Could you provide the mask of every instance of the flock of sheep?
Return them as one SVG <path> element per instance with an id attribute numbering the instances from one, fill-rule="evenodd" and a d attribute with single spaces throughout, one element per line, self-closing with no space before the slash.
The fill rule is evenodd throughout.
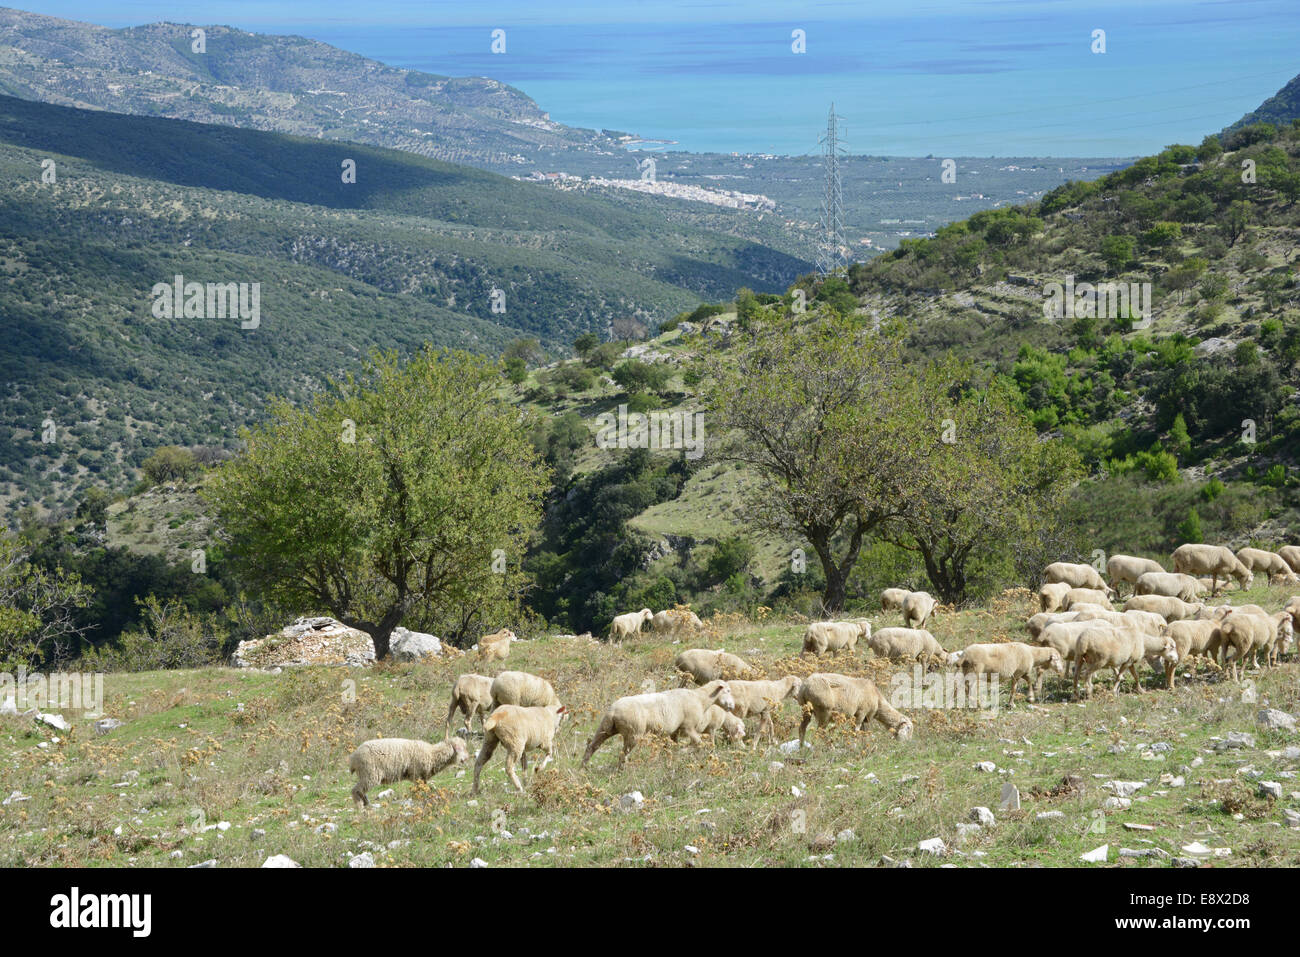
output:
<path id="1" fill-rule="evenodd" d="M 1033 642 L 976 643 L 949 654 L 925 627 L 939 605 L 928 593 L 889 588 L 881 594 L 881 611 L 900 610 L 905 625 L 874 630 L 867 619 L 813 622 L 805 630 L 801 654 L 854 653 L 860 640 L 879 658 L 957 668 L 968 680 L 986 674 L 1010 681 L 1010 703 L 1022 678 L 1031 703 L 1049 669 L 1062 677 L 1072 663 L 1074 695 L 1082 678 L 1089 697 L 1098 671 L 1114 670 L 1117 686 L 1127 671 L 1141 693 L 1138 666 L 1145 660 L 1174 686 L 1176 670 L 1198 656 L 1230 664 L 1234 681 L 1248 656 L 1256 667 L 1261 651 L 1270 665 L 1286 652 L 1300 623 L 1300 596 L 1292 597 L 1280 611 L 1270 613 L 1257 605 L 1213 606 L 1198 599 L 1233 579 L 1245 591 L 1258 570 L 1284 582 L 1300 584 L 1300 545 L 1273 552 L 1197 544 L 1180 546 L 1173 554 L 1174 573 L 1150 559 L 1115 554 L 1107 561 L 1107 582 L 1092 565 L 1058 562 L 1047 566 L 1037 598 L 1042 609 L 1025 623 Z M 801 747 L 811 720 L 823 727 L 833 713 L 847 714 L 860 731 L 874 718 L 906 741 L 912 734 L 912 720 L 892 706 L 870 679 L 826 672 L 761 681 L 746 661 L 725 651 L 687 648 L 674 661 L 683 687 L 618 698 L 605 712 L 583 755 L 581 766 L 611 737 L 623 738 L 619 768 L 642 735 L 653 733 L 701 744 L 704 736 L 723 732 L 732 742 L 745 739 L 745 718 L 757 718 L 754 748 L 765 735 L 775 743 L 774 713 L 790 698 L 803 712 L 798 738 Z M 523 671 L 505 671 L 494 677 L 468 673 L 454 681 L 442 743 L 390 738 L 365 741 L 350 757 L 349 768 L 358 778 L 351 794 L 358 805 L 368 805 L 367 792 L 377 785 L 426 778 L 470 756 L 464 738 L 451 736 L 452 718 L 462 711 L 468 731 L 476 715 L 482 724 L 483 742 L 475 761 L 472 794 L 478 794 L 481 770 L 500 745 L 505 747 L 507 777 L 520 792 L 525 791 L 514 767 L 526 769 L 529 750 L 545 752 L 539 770 L 551 762 L 557 729 L 568 713 L 548 681 Z M 682 608 L 657 613 L 644 609 L 614 618 L 609 637 L 615 643 L 638 633 L 646 622 L 661 633 L 695 632 L 703 627 L 697 615 Z M 505 629 L 480 641 L 480 658 L 503 660 L 515 636 Z M 1125 584 L 1134 592 L 1118 612 L 1112 603 Z"/>

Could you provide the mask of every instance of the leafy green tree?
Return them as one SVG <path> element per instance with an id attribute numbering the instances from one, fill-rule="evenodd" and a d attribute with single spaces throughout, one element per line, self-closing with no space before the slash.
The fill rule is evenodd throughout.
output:
<path id="1" fill-rule="evenodd" d="M 143 463 L 141 467 L 146 479 L 153 485 L 176 481 L 187 482 L 202 470 L 194 456 L 189 450 L 175 446 L 163 446 L 154 451 Z"/>
<path id="2" fill-rule="evenodd" d="M 1249 200 L 1238 200 L 1231 203 L 1225 215 L 1223 222 L 1223 228 L 1228 237 L 1230 245 L 1234 245 L 1245 234 L 1254 218 L 1254 206 Z"/>
<path id="3" fill-rule="evenodd" d="M 634 359 L 628 359 L 615 369 L 612 377 L 627 393 L 647 392 L 645 391 L 658 392 L 665 388 L 671 376 L 671 372 L 667 367 Z"/>
<path id="4" fill-rule="evenodd" d="M 1133 259 L 1134 241 L 1130 236 L 1114 235 L 1103 238 L 1101 245 L 1101 255 L 1108 268 L 1114 272 L 1119 272 Z"/>
<path id="5" fill-rule="evenodd" d="M 1180 456 L 1186 456 L 1191 450 L 1191 439 L 1187 429 L 1185 418 L 1181 411 L 1176 415 L 1170 431 L 1170 440 L 1175 453 Z"/>
<path id="6" fill-rule="evenodd" d="M 304 409 L 276 402 L 269 422 L 243 434 L 246 452 L 221 466 L 206 491 L 230 540 L 229 550 L 248 581 L 257 582 L 278 604 L 325 612 L 371 635 L 379 658 L 387 657 L 391 632 L 407 618 L 463 636 L 487 611 L 497 612 L 517 596 L 525 581 L 515 570 L 525 544 L 538 525 L 547 471 L 527 439 L 531 424 L 495 396 L 496 367 L 461 351 L 438 352 L 427 346 L 403 366 L 395 353 L 374 353 L 361 380 L 349 376 Z M 506 559 L 505 575 L 493 557 Z"/>
<path id="7" fill-rule="evenodd" d="M 585 332 L 576 338 L 574 342 L 574 348 L 578 355 L 584 357 L 593 349 L 600 344 L 600 338 L 593 332 Z"/>
<path id="8" fill-rule="evenodd" d="M 506 377 L 513 385 L 518 385 L 525 381 L 527 377 L 527 367 L 524 359 L 516 356 L 512 356 L 503 360 L 503 365 Z"/>
<path id="9" fill-rule="evenodd" d="M 1203 537 L 1200 517 L 1196 507 L 1191 507 L 1188 512 L 1186 518 L 1178 525 L 1177 532 L 1181 543 L 1202 543 Z"/>
<path id="10" fill-rule="evenodd" d="M 530 337 L 522 337 L 514 340 L 509 344 L 503 353 L 502 358 L 507 361 L 514 359 L 522 360 L 526 365 L 537 365 L 543 360 L 544 355 L 538 339 Z"/>
<path id="11" fill-rule="evenodd" d="M 85 628 L 77 624 L 75 612 L 89 603 L 90 591 L 75 573 L 65 573 L 61 567 L 47 571 L 31 561 L 30 545 L 18 537 L 2 537 L 0 541 L 0 671 L 13 672 L 20 666 L 34 668 L 43 661 L 57 664 L 67 656 Z"/>

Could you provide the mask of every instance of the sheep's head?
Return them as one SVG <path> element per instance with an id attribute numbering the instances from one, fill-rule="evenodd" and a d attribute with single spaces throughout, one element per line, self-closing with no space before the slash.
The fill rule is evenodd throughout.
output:
<path id="1" fill-rule="evenodd" d="M 962 660 L 962 651 L 953 651 L 955 652 L 948 653 L 946 657 L 946 663 L 950 666 L 956 666 L 960 664 Z"/>
<path id="2" fill-rule="evenodd" d="M 896 730 L 898 740 L 906 741 L 912 739 L 913 729 L 913 722 L 909 719 L 905 719 L 903 723 L 898 726 Z"/>
<path id="3" fill-rule="evenodd" d="M 1170 665 L 1177 664 L 1179 657 L 1174 640 L 1166 634 L 1162 641 L 1162 649 L 1160 657 Z"/>
<path id="4" fill-rule="evenodd" d="M 457 736 L 451 738 L 450 742 L 452 746 L 455 763 L 460 764 L 468 760 L 469 754 L 466 741 L 462 738 Z"/>
<path id="5" fill-rule="evenodd" d="M 1064 663 L 1059 652 L 1055 649 L 1052 649 L 1048 659 L 1048 667 L 1059 675 L 1064 675 Z"/>
<path id="6" fill-rule="evenodd" d="M 723 722 L 722 726 L 731 742 L 739 742 L 743 740 L 745 736 L 745 729 L 744 722 L 733 714 L 727 714 Z"/>
<path id="7" fill-rule="evenodd" d="M 802 679 L 794 675 L 789 675 L 784 680 L 787 686 L 786 697 L 797 698 L 802 687 Z"/>
<path id="8" fill-rule="evenodd" d="M 716 704 L 725 711 L 732 712 L 736 709 L 736 702 L 728 685 L 724 682 L 719 682 L 717 687 L 710 694 L 709 699 L 712 703 Z"/>

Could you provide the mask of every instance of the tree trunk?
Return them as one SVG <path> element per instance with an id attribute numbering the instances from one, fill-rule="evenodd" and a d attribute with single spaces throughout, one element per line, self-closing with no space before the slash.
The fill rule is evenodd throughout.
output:
<path id="1" fill-rule="evenodd" d="M 809 532 L 809 539 L 821 562 L 826 582 L 823 598 L 824 613 L 833 614 L 842 610 L 846 600 L 847 579 L 858 557 L 867 525 L 859 518 L 850 539 L 849 546 L 842 561 L 836 562 L 830 544 L 831 532 L 826 529 L 817 529 Z"/>

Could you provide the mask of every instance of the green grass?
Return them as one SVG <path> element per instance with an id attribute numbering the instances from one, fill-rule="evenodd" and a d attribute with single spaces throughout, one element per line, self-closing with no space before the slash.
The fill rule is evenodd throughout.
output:
<path id="1" fill-rule="evenodd" d="M 1254 675 L 1257 703 L 1206 665 L 1171 692 L 1144 670 L 1145 695 L 1098 680 L 1094 700 L 1074 703 L 1064 682 L 1049 677 L 1041 703 L 993 712 L 912 710 L 915 738 L 899 743 L 877 723 L 861 734 L 840 723 L 810 734 L 814 747 L 797 756 L 720 744 L 697 749 L 652 738 L 641 743 L 617 772 L 618 740 L 607 743 L 584 772 L 577 763 L 603 709 L 620 695 L 677 685 L 671 662 L 682 647 L 648 634 L 621 648 L 553 637 L 517 644 L 503 667 L 532 671 L 551 680 L 575 716 L 561 727 L 554 764 L 535 778 L 529 765 L 526 796 L 510 789 L 500 753 L 486 768 L 478 801 L 469 798 L 472 767 L 446 771 L 426 784 L 400 783 L 368 812 L 352 808 L 347 758 L 359 741 L 378 736 L 440 738 L 450 685 L 457 673 L 474 670 L 474 658 L 369 669 L 309 668 L 274 675 L 225 669 L 108 675 L 105 711 L 126 724 L 102 738 L 80 717 L 65 734 L 20 717 L 0 718 L 0 758 L 7 794 L 16 789 L 33 799 L 0 807 L 0 866 L 76 864 L 178 866 L 215 858 L 221 866 L 256 866 L 280 852 L 307 866 L 344 866 L 350 854 L 370 850 L 379 864 L 402 866 L 466 865 L 475 856 L 494 866 L 573 865 L 739 866 L 874 865 L 885 855 L 920 865 L 1076 866 L 1079 855 L 1104 843 L 1138 849 L 1155 846 L 1175 856 L 1191 841 L 1234 850 L 1219 866 L 1289 865 L 1300 862 L 1300 831 L 1286 828 L 1281 808 L 1258 796 L 1249 768 L 1292 789 L 1285 775 L 1300 764 L 1278 756 L 1294 736 L 1259 730 L 1254 715 L 1262 706 L 1299 710 L 1296 661 Z M 800 621 L 711 620 L 707 635 L 687 643 L 728 648 L 774 675 L 825 670 L 871 675 L 883 689 L 898 667 L 859 655 L 816 662 L 799 660 Z M 1014 592 L 987 609 L 939 613 L 932 630 L 949 650 L 974 641 L 1021 636 L 1027 595 Z M 1104 781 L 1147 781 L 1128 810 L 1103 811 Z M 998 825 L 962 838 L 957 827 L 977 804 L 993 808 Z M 1211 739 L 1232 730 L 1255 734 L 1256 750 L 1216 752 Z M 937 836 L 965 855 L 938 859 L 916 852 L 916 842 Z M 1000 787 L 1008 778 L 1021 789 L 1022 811 L 999 811 Z M 779 741 L 796 737 L 799 716 L 788 701 L 777 720 Z M 1230 600 L 1279 605 L 1285 592 L 1260 587 Z M 636 789 L 646 797 L 642 809 L 620 812 L 618 797 Z M 1082 779 L 1082 790 L 1051 794 L 1071 774 Z M 1184 787 L 1160 785 L 1161 774 L 1183 775 Z M 191 833 L 194 825 L 224 822 L 230 829 Z M 1143 867 L 1165 861 L 1121 859 L 1120 866 Z M 1127 831 L 1124 822 L 1153 825 L 1151 832 Z M 1063 811 L 1064 819 L 1040 821 L 1037 813 Z M 897 623 L 893 614 L 872 616 L 878 626 Z M 982 760 L 996 763 L 999 774 L 975 769 Z M 845 828 L 856 832 L 849 843 L 833 840 Z"/>

